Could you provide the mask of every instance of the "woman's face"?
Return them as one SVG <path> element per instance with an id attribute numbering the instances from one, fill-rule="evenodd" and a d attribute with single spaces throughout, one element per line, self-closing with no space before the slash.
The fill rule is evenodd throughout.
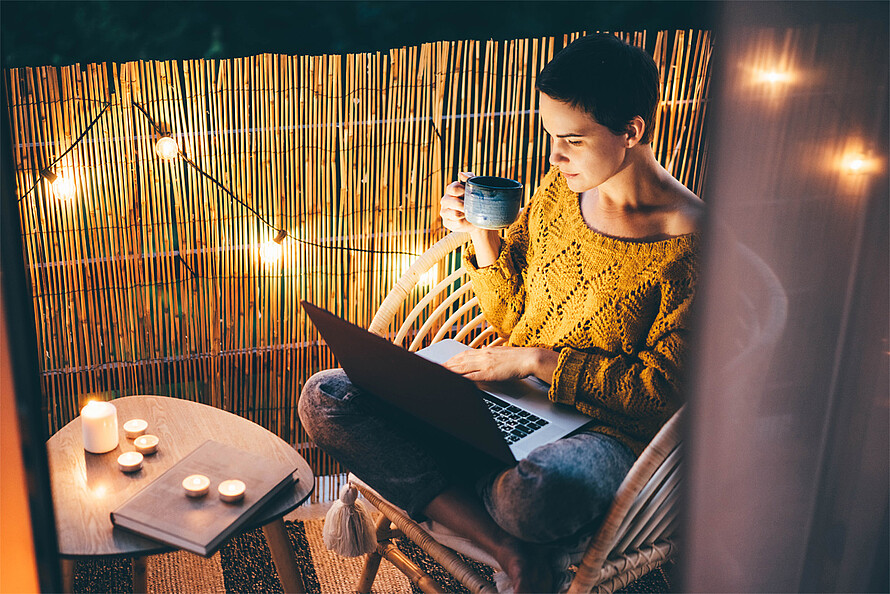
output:
<path id="1" fill-rule="evenodd" d="M 542 93 L 540 97 L 540 114 L 544 128 L 551 138 L 550 163 L 559 168 L 569 187 L 573 192 L 580 193 L 597 187 L 611 178 L 622 168 L 626 155 L 628 134 L 616 135 L 606 127 L 596 122 L 594 118 L 579 108 L 574 107 L 567 103 L 557 101 Z"/>

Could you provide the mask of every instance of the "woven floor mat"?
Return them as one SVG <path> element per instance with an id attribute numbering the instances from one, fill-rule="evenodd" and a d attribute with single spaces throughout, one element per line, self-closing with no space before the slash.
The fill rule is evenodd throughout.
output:
<path id="1" fill-rule="evenodd" d="M 187 593 L 281 593 L 282 588 L 261 528 L 234 538 L 212 557 L 206 558 L 181 551 L 149 556 L 147 562 L 147 585 L 150 594 Z M 363 558 L 344 559 L 325 549 L 321 535 L 323 519 L 304 522 L 285 522 L 307 590 L 312 593 L 352 594 L 362 568 Z M 132 565 L 129 558 L 99 557 L 75 562 L 74 593 L 132 593 Z M 411 592 L 409 580 L 387 563 L 382 563 L 372 591 L 379 594 Z"/>
<path id="2" fill-rule="evenodd" d="M 234 538 L 211 558 L 205 558 L 182 551 L 150 556 L 147 562 L 147 584 L 149 594 L 187 593 L 282 593 L 281 585 L 262 531 L 257 529 Z M 307 590 L 311 593 L 353 594 L 365 557 L 349 559 L 341 557 L 325 549 L 322 539 L 323 519 L 285 523 Z M 130 560 L 112 557 L 99 557 L 75 562 L 74 593 L 132 593 L 132 565 Z M 407 540 L 400 539 L 397 546 L 451 592 L 467 592 L 464 588 L 418 548 Z M 372 591 L 377 594 L 392 594 L 418 592 L 403 575 L 385 560 L 380 566 Z M 665 572 L 659 568 L 628 586 L 623 592 L 646 593 L 670 593 L 670 586 Z M 491 569 L 478 564 L 479 571 L 490 576 Z"/>

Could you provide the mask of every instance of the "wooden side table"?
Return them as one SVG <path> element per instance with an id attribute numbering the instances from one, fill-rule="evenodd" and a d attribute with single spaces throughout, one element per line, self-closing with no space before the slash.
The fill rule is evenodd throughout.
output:
<path id="1" fill-rule="evenodd" d="M 285 592 L 306 592 L 282 518 L 308 498 L 314 486 L 314 476 L 307 462 L 287 443 L 269 431 L 246 419 L 216 408 L 191 401 L 159 396 L 131 396 L 112 400 L 117 409 L 120 443 L 116 449 L 105 454 L 90 454 L 83 449 L 80 417 L 74 419 L 48 440 L 47 448 L 60 553 L 62 557 L 66 591 L 73 590 L 73 560 L 79 557 L 117 555 L 133 557 L 134 592 L 146 592 L 145 555 L 173 550 L 163 544 L 114 527 L 109 513 L 206 440 L 211 439 L 272 459 L 295 463 L 298 467 L 298 482 L 263 507 L 244 530 L 262 527 Z M 141 472 L 125 474 L 118 470 L 117 458 L 122 452 L 135 451 L 134 442 L 125 437 L 123 424 L 134 417 L 148 421 L 150 433 L 159 437 L 159 450 L 155 455 L 146 457 Z"/>

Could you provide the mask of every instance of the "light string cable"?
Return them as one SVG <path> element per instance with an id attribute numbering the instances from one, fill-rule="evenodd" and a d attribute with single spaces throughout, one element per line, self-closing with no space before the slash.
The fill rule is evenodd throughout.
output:
<path id="1" fill-rule="evenodd" d="M 18 201 L 20 203 L 32 193 L 40 184 L 43 180 L 43 171 L 48 170 L 55 165 L 78 145 L 90 130 L 95 126 L 111 105 L 110 101 L 104 101 L 105 104 L 100 112 L 66 150 L 50 163 L 46 166 L 40 169 L 38 173 L 38 179 L 31 188 L 22 195 Z"/>
<path id="2" fill-rule="evenodd" d="M 282 238 L 288 237 L 301 244 L 318 248 L 385 255 L 408 255 L 416 258 L 421 255 L 411 252 L 375 250 L 365 248 L 329 245 L 317 243 L 297 237 L 284 229 L 280 229 L 269 221 L 264 215 L 242 200 L 233 192 L 221 182 L 205 171 L 192 159 L 187 156 L 180 147 L 178 154 L 183 160 L 199 173 L 217 186 L 239 204 L 256 216 L 259 220 L 270 228 L 284 234 Z M 160 127 L 142 106 L 134 101 L 133 105 L 139 109 L 146 117 L 158 134 L 164 135 L 170 133 Z M 191 272 L 191 267 L 186 266 Z"/>
<path id="3" fill-rule="evenodd" d="M 146 118 L 154 130 L 159 134 L 163 136 L 170 134 L 162 126 L 158 125 L 148 112 L 137 102 L 133 101 L 132 103 Z M 193 278 L 205 278 L 195 272 L 182 255 L 182 250 L 177 241 L 176 244 L 176 260 L 186 268 Z M 175 215 L 173 206 L 171 203 L 171 216 L 175 221 Z M 177 145 L 177 154 L 181 155 L 182 154 Z"/>

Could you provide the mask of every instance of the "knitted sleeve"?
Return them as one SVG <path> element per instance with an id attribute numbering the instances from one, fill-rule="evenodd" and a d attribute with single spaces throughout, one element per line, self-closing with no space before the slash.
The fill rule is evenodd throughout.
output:
<path id="1" fill-rule="evenodd" d="M 474 248 L 471 243 L 464 252 L 463 261 L 473 283 L 473 288 L 488 322 L 503 336 L 508 337 L 525 311 L 526 298 L 525 279 L 528 264 L 528 257 L 530 230 L 535 224 L 531 214 L 546 192 L 557 181 L 558 169 L 554 167 L 543 177 L 531 201 L 520 213 L 519 217 L 508 230 L 497 259 L 492 265 L 482 268 L 477 268 Z"/>
<path id="2" fill-rule="evenodd" d="M 668 265 L 660 283 L 659 310 L 642 345 L 623 344 L 621 352 L 611 353 L 597 348 L 593 352 L 561 348 L 550 399 L 575 407 L 582 412 L 613 426 L 622 426 L 631 438 L 647 441 L 681 405 L 680 391 L 696 277 L 694 257 L 688 256 Z"/>
<path id="3" fill-rule="evenodd" d="M 525 291 L 524 278 L 527 267 L 526 252 L 528 245 L 528 208 L 524 208 L 519 218 L 509 229 L 496 262 L 484 268 L 476 267 L 475 252 L 471 243 L 464 252 L 464 264 L 473 283 L 473 289 L 479 301 L 486 318 L 502 336 L 508 336 L 524 312 L 525 304 Z"/>

